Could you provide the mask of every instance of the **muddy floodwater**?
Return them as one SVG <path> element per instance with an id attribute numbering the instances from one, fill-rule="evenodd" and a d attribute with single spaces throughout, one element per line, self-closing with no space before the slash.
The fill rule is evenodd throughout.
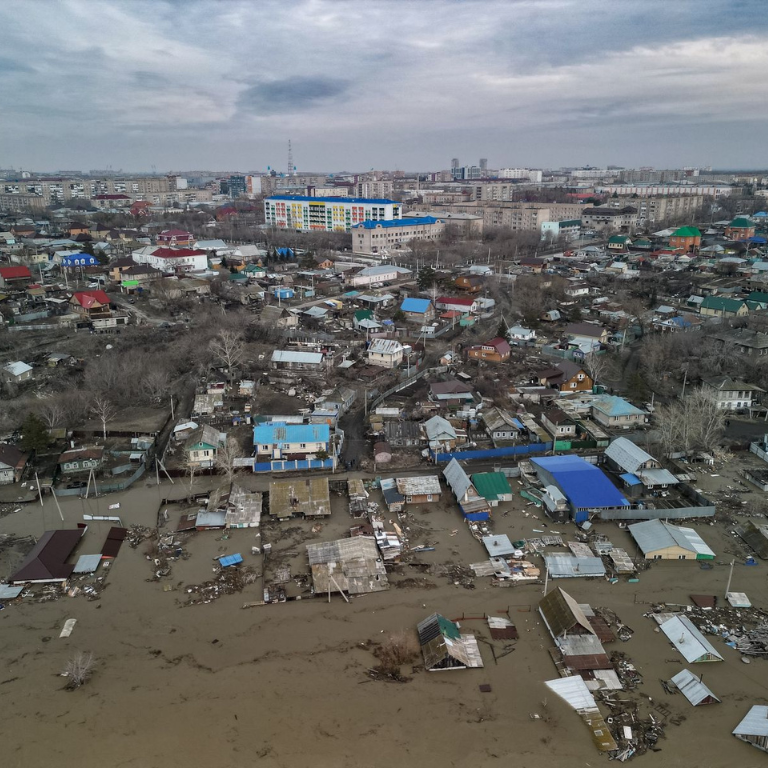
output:
<path id="1" fill-rule="evenodd" d="M 242 553 L 246 565 L 261 571 L 260 556 L 250 553 L 263 543 L 269 529 L 293 573 L 306 568 L 305 542 L 338 539 L 352 522 L 340 498 L 334 498 L 332 517 L 315 531 L 305 521 L 280 524 L 294 529 L 285 539 L 267 525 L 258 538 L 253 529 L 193 533 L 187 544 L 189 558 L 174 563 L 169 578 L 153 581 L 154 566 L 142 547 L 123 546 L 106 574 L 100 600 L 89 601 L 82 596 L 8 604 L 0 611 L 0 703 L 2 704 L 2 768 L 392 768 L 393 766 L 515 766 L 516 768 L 571 768 L 609 764 L 607 757 L 596 752 L 585 724 L 544 686 L 558 676 L 548 651 L 552 643 L 535 609 L 543 586 L 491 587 L 489 578 L 474 579 L 474 590 L 426 567 L 398 569 L 387 592 L 355 597 L 348 604 L 338 595 L 248 608 L 243 604 L 262 601 L 261 578 L 245 586 L 242 592 L 186 607 L 187 587 L 212 579 L 218 554 Z M 704 571 L 697 562 L 663 562 L 640 574 L 637 584 L 623 578 L 616 585 L 603 580 L 568 579 L 559 583 L 580 602 L 611 608 L 635 634 L 608 647 L 628 654 L 641 675 L 648 712 L 661 701 L 678 724 L 668 724 L 657 750 L 631 761 L 636 765 L 742 768 L 767 764 L 768 756 L 738 741 L 730 733 L 752 704 L 768 703 L 768 662 L 756 658 L 748 665 L 721 638 L 709 637 L 726 661 L 693 666 L 722 704 L 693 708 L 682 696 L 664 693 L 661 683 L 688 665 L 645 615 L 653 602 L 689 603 L 689 594 L 724 594 L 734 540 L 725 524 L 697 524 L 696 529 L 717 554 L 714 567 Z M 392 630 L 408 629 L 436 610 L 452 620 L 465 616 L 461 627 L 478 635 L 485 668 L 427 673 L 419 661 L 403 670 L 406 682 L 381 682 L 367 673 L 377 663 L 370 648 Z M 0 533 L 39 536 L 46 528 L 74 527 L 86 514 L 119 514 L 124 524 L 155 525 L 161 498 L 185 495 L 179 486 L 149 484 L 96 500 L 62 499 L 63 526 L 54 503 L 30 504 L 0 519 Z M 418 562 L 429 564 L 467 564 L 487 558 L 481 543 L 473 539 L 446 492 L 441 502 L 414 509 L 414 525 L 418 522 L 422 541 L 435 543 L 435 551 L 420 553 Z M 521 499 L 497 507 L 493 530 L 514 540 L 534 535 L 541 523 Z M 745 592 L 758 608 L 766 608 L 767 562 L 734 568 L 732 590 Z M 510 615 L 521 634 L 512 651 L 494 661 L 485 615 Z M 60 671 L 75 650 L 92 651 L 98 661 L 93 678 L 80 690 L 67 691 Z M 99 553 L 110 523 L 92 523 L 77 554 Z M 616 545 L 636 553 L 627 533 L 609 522 L 597 526 Z M 6 577 L 21 555 L 11 548 L 0 553 L 1 576 Z M 66 619 L 78 620 L 68 639 L 58 637 Z M 574 538 L 572 524 L 556 527 L 566 540 Z M 254 489 L 266 488 L 266 479 L 247 478 Z"/>

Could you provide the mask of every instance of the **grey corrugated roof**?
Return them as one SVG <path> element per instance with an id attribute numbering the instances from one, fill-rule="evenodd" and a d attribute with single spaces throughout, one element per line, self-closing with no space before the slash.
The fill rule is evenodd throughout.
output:
<path id="1" fill-rule="evenodd" d="M 306 352 L 287 350 L 274 350 L 271 358 L 272 362 L 302 363 L 319 365 L 322 364 L 323 357 L 322 353 Z"/>
<path id="2" fill-rule="evenodd" d="M 759 736 L 768 737 L 768 706 L 762 705 L 754 705 L 743 719 L 732 732 L 735 736 Z"/>
<path id="3" fill-rule="evenodd" d="M 73 571 L 74 574 L 87 573 L 92 573 L 96 571 L 101 561 L 101 554 L 97 554 L 93 555 L 81 555 L 78 560 Z"/>
<path id="4" fill-rule="evenodd" d="M 635 473 L 644 464 L 649 461 L 653 461 L 653 457 L 637 445 L 630 440 L 624 437 L 618 437 L 611 443 L 605 451 L 605 455 L 610 458 L 626 472 Z"/>
<path id="5" fill-rule="evenodd" d="M 684 669 L 671 678 L 671 682 L 675 684 L 680 691 L 693 706 L 697 706 L 710 696 L 719 702 L 720 700 L 700 679 L 689 670 Z"/>
<path id="6" fill-rule="evenodd" d="M 455 458 L 449 463 L 443 473 L 447 483 L 448 483 L 457 499 L 462 499 L 468 490 L 472 485 L 471 480 Z"/>
<path id="7" fill-rule="evenodd" d="M 552 578 L 584 577 L 601 576 L 605 576 L 605 569 L 601 557 L 577 558 L 572 555 L 560 554 L 545 555 L 546 566 Z"/>
<path id="8" fill-rule="evenodd" d="M 678 546 L 696 554 L 714 556 L 714 552 L 710 549 L 694 529 L 671 525 L 661 520 L 651 520 L 634 524 L 629 526 L 629 531 L 644 554 L 674 546 Z"/>
<path id="9" fill-rule="evenodd" d="M 686 616 L 680 615 L 671 618 L 660 625 L 661 630 L 684 657 L 688 663 L 694 663 L 701 660 L 718 660 L 723 661 L 723 657 L 719 653 Z M 712 655 L 714 659 L 704 658 Z"/>

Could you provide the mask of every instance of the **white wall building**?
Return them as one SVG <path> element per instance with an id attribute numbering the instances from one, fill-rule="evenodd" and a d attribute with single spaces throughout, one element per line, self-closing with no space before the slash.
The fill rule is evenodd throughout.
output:
<path id="1" fill-rule="evenodd" d="M 146 246 L 131 253 L 132 257 L 138 264 L 146 264 L 167 273 L 201 271 L 207 270 L 208 265 L 208 258 L 205 249 L 170 248 L 155 246 Z"/>
<path id="2" fill-rule="evenodd" d="M 390 369 L 398 367 L 402 362 L 404 354 L 404 349 L 402 344 L 396 340 L 392 339 L 374 339 L 371 343 L 368 349 L 367 354 L 369 364 Z"/>

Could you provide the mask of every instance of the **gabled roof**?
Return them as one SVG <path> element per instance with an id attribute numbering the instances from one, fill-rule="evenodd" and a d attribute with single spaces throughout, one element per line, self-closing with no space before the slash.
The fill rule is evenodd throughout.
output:
<path id="1" fill-rule="evenodd" d="M 738 217 L 733 219 L 728 226 L 730 228 L 739 228 L 750 229 L 754 228 L 754 224 L 747 219 L 742 217 Z"/>
<path id="2" fill-rule="evenodd" d="M 680 615 L 670 618 L 659 626 L 661 630 L 689 663 L 704 661 L 724 661 L 723 657 L 685 615 Z"/>
<path id="3" fill-rule="evenodd" d="M 693 528 L 675 526 L 656 519 L 630 525 L 629 530 L 641 551 L 646 555 L 659 550 L 674 547 L 679 547 L 697 555 L 713 558 L 715 554 Z"/>
<path id="4" fill-rule="evenodd" d="M 634 473 L 647 462 L 651 461 L 655 461 L 653 457 L 637 445 L 630 440 L 624 437 L 619 437 L 612 442 L 605 451 L 605 455 L 610 458 L 620 467 L 626 472 Z"/>
<path id="5" fill-rule="evenodd" d="M 16 469 L 26 460 L 25 454 L 13 445 L 7 444 L 0 444 L 0 465 L 4 465 Z"/>
<path id="6" fill-rule="evenodd" d="M 646 412 L 636 407 L 623 398 L 617 396 L 603 395 L 596 399 L 593 404 L 594 408 L 608 416 L 614 417 L 621 416 L 644 415 Z"/>
<path id="7" fill-rule="evenodd" d="M 720 699 L 714 695 L 712 691 L 705 685 L 699 677 L 695 675 L 689 670 L 684 669 L 672 677 L 671 681 L 693 706 L 697 706 L 701 703 L 715 701 L 720 703 Z"/>
<path id="8" fill-rule="evenodd" d="M 79 542 L 83 534 L 82 529 L 69 530 L 46 531 L 41 537 L 16 571 L 8 580 L 13 583 L 26 582 L 44 582 L 65 581 L 72 573 L 75 566 L 65 562 Z"/>
<path id="9" fill-rule="evenodd" d="M 29 268 L 25 266 L 9 266 L 7 267 L 0 267 L 0 277 L 6 280 L 27 278 L 31 279 L 31 274 Z"/>
<path id="10" fill-rule="evenodd" d="M 753 705 L 747 714 L 731 733 L 738 737 L 768 737 L 768 706 L 764 705 Z"/>
<path id="11" fill-rule="evenodd" d="M 205 424 L 194 430 L 185 441 L 184 446 L 185 450 L 190 450 L 195 446 L 201 444 L 210 446 L 214 449 L 218 447 L 220 441 L 219 436 L 220 432 L 210 425 Z"/>
<path id="12" fill-rule="evenodd" d="M 201 249 L 181 248 L 172 248 L 158 247 L 152 252 L 152 256 L 164 259 L 184 258 L 194 256 L 207 255 L 206 251 Z"/>
<path id="13" fill-rule="evenodd" d="M 702 301 L 700 305 L 702 309 L 712 309 L 720 311 L 738 312 L 745 302 L 741 300 L 714 296 L 708 296 Z"/>
<path id="14" fill-rule="evenodd" d="M 554 639 L 576 630 L 591 635 L 596 635 L 595 631 L 589 622 L 584 612 L 573 598 L 561 588 L 556 588 L 543 597 L 539 604 L 539 609 Z"/>
<path id="15" fill-rule="evenodd" d="M 107 294 L 101 290 L 89 291 L 77 292 L 73 294 L 72 299 L 74 301 L 85 309 L 89 309 L 97 305 L 105 306 L 109 306 L 110 300 Z"/>
<path id="16" fill-rule="evenodd" d="M 446 481 L 453 491 L 456 498 L 460 500 L 464 497 L 468 490 L 472 487 L 472 483 L 467 474 L 454 457 L 449 463 L 443 473 Z"/>
<path id="17" fill-rule="evenodd" d="M 584 336 L 592 338 L 600 338 L 607 330 L 601 325 L 583 322 L 585 323 L 576 323 L 568 325 L 565 329 L 565 335 Z"/>
<path id="18" fill-rule="evenodd" d="M 686 238 L 697 237 L 701 237 L 701 233 L 699 229 L 695 227 L 691 226 L 685 226 L 679 228 L 673 233 L 672 237 L 682 237 Z"/>
<path id="19" fill-rule="evenodd" d="M 428 299 L 423 299 L 410 297 L 403 300 L 400 309 L 404 312 L 411 312 L 421 314 L 427 313 L 432 302 Z"/>
<path id="20" fill-rule="evenodd" d="M 472 298 L 452 297 L 441 296 L 436 301 L 437 304 L 453 305 L 457 306 L 470 307 L 474 304 L 476 300 Z"/>
<path id="21" fill-rule="evenodd" d="M 21 361 L 17 361 L 6 364 L 3 369 L 15 378 L 33 370 L 32 367 Z"/>
<path id="22" fill-rule="evenodd" d="M 511 494 L 511 488 L 505 475 L 500 472 L 485 472 L 472 475 L 472 481 L 476 489 L 481 496 L 487 500 L 491 501 L 496 500 L 501 496 Z"/>

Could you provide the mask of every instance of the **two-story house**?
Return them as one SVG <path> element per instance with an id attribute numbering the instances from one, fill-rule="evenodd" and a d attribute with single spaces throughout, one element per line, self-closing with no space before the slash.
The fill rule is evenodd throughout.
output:
<path id="1" fill-rule="evenodd" d="M 590 375 L 580 365 L 568 360 L 561 360 L 552 367 L 538 372 L 533 377 L 534 381 L 538 384 L 558 389 L 561 393 L 572 392 L 592 391 L 593 381 Z"/>
<path id="2" fill-rule="evenodd" d="M 469 359 L 480 360 L 488 362 L 500 363 L 508 361 L 510 357 L 511 351 L 509 343 L 504 339 L 499 336 L 482 344 L 469 347 L 467 351 L 467 356 Z"/>
<path id="3" fill-rule="evenodd" d="M 187 463 L 190 467 L 201 468 L 210 468 L 214 466 L 217 452 L 222 441 L 220 432 L 213 427 L 206 424 L 194 430 L 184 442 L 184 451 L 187 458 Z"/>
<path id="4" fill-rule="evenodd" d="M 370 365 L 391 369 L 399 367 L 403 360 L 404 354 L 403 345 L 398 341 L 394 339 L 381 339 L 377 338 L 372 341 L 367 351 L 367 360 Z"/>
<path id="5" fill-rule="evenodd" d="M 291 460 L 303 460 L 316 457 L 318 453 L 332 454 L 330 428 L 327 423 L 307 424 L 289 424 L 282 422 L 273 422 L 255 426 L 253 432 L 254 450 L 258 461 Z"/>
<path id="6" fill-rule="evenodd" d="M 749 384 L 741 380 L 737 380 L 727 377 L 720 376 L 704 379 L 703 383 L 706 388 L 713 393 L 716 398 L 718 408 L 729 411 L 747 409 L 760 401 L 760 395 L 766 391 L 755 385 Z"/>

